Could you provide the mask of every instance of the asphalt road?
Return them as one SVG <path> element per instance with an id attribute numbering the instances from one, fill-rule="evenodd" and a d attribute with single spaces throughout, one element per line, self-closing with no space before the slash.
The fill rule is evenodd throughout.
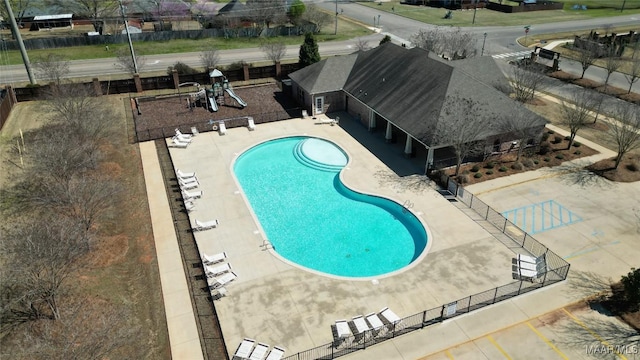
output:
<path id="1" fill-rule="evenodd" d="M 384 34 L 390 34 L 396 43 L 409 43 L 409 38 L 420 29 L 427 29 L 435 26 L 426 24 L 397 15 L 380 11 L 376 9 L 349 2 L 338 2 L 339 16 L 347 17 L 372 27 L 372 35 L 362 38 L 373 45 L 377 44 Z M 468 28 L 464 30 L 476 33 L 480 39 L 483 33 L 488 33 L 484 46 L 484 55 L 494 55 L 522 51 L 527 49 L 517 44 L 516 39 L 523 35 L 523 28 L 519 26 L 509 27 L 480 27 Z M 538 36 L 545 33 L 553 33 L 596 28 L 606 24 L 627 25 L 640 23 L 640 15 L 624 15 L 611 18 L 600 18 L 578 21 L 535 25 L 530 28 L 529 36 Z M 113 76 L 122 72 L 115 65 L 114 58 L 103 59 L 71 61 L 70 66 L 71 77 L 98 77 Z M 141 72 L 164 71 L 178 59 L 188 65 L 197 67 L 201 66 L 199 51 L 190 53 L 153 55 L 146 56 Z M 220 51 L 220 64 L 225 65 L 242 60 L 249 63 L 266 60 L 264 54 L 259 48 Z M 354 51 L 357 39 L 344 41 L 319 43 L 319 50 L 322 56 L 330 56 L 348 54 Z M 23 83 L 28 81 L 27 73 L 23 65 L 13 65 L 11 66 L 0 66 L 0 83 Z M 581 70 L 580 65 L 567 59 L 561 59 L 561 68 L 566 71 L 580 74 Z M 606 70 L 591 66 L 585 77 L 592 79 L 605 79 Z M 610 83 L 615 86 L 626 89 L 629 85 L 623 75 L 613 73 Z M 284 59 L 296 59 L 298 55 L 299 45 L 288 46 Z M 314 1 L 320 6 L 334 13 L 336 5 L 331 1 Z M 373 33 L 374 17 L 379 33 Z M 634 90 L 638 91 L 639 84 L 635 84 Z M 479 40 L 478 47 L 483 44 Z"/>

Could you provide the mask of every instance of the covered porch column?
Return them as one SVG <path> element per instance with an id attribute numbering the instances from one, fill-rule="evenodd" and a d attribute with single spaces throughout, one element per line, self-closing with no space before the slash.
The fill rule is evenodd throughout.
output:
<path id="1" fill-rule="evenodd" d="M 411 157 L 412 153 L 412 147 L 413 149 L 412 141 L 412 137 L 407 132 L 407 137 L 406 139 L 404 152 L 404 156 L 408 158 Z"/>
<path id="2" fill-rule="evenodd" d="M 385 142 L 389 143 L 390 142 L 392 141 L 392 127 L 393 125 L 389 122 L 387 121 L 386 129 L 385 134 Z"/>
<path id="3" fill-rule="evenodd" d="M 429 170 L 433 168 L 434 148 L 432 147 L 428 147 L 428 150 L 426 159 L 425 170 L 425 174 L 428 174 Z"/>
<path id="4" fill-rule="evenodd" d="M 374 109 L 369 109 L 369 122 L 368 131 L 373 131 L 376 127 L 376 119 L 375 112 L 372 110 Z"/>

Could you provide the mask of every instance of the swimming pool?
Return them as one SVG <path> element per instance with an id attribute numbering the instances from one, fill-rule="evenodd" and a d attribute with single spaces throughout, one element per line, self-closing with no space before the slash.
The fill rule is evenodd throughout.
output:
<path id="1" fill-rule="evenodd" d="M 287 137 L 261 143 L 241 154 L 234 163 L 234 173 L 269 241 L 280 256 L 305 268 L 333 275 L 348 277 L 368 277 L 381 275 L 401 269 L 416 260 L 425 249 L 427 242 L 426 230 L 420 221 L 400 204 L 380 197 L 363 194 L 350 190 L 340 181 L 339 172 L 347 163 L 347 155 L 333 143 L 312 137 Z"/>

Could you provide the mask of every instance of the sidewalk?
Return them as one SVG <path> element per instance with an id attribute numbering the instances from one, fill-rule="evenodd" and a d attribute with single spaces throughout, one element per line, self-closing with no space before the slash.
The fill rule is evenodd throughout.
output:
<path id="1" fill-rule="evenodd" d="M 172 358 L 193 360 L 204 359 L 199 335 L 191 302 L 189 290 L 185 276 L 185 272 L 171 214 L 155 145 L 153 141 L 139 143 L 149 206 L 162 289 Z"/>

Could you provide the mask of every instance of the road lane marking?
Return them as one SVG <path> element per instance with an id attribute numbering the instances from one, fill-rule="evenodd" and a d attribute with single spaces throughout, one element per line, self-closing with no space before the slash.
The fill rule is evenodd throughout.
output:
<path id="1" fill-rule="evenodd" d="M 550 347 L 557 353 L 565 360 L 569 360 L 569 358 L 564 354 L 547 338 L 529 322 L 527 321 L 526 323 L 531 330 L 537 335 Z"/>
<path id="2" fill-rule="evenodd" d="M 495 341 L 491 335 L 488 335 L 487 338 L 502 354 L 506 359 L 511 360 L 513 360 L 512 359 L 500 345 Z"/>
<path id="3" fill-rule="evenodd" d="M 609 348 L 613 349 L 614 353 L 620 358 L 624 360 L 628 359 L 605 340 L 592 330 L 583 322 L 581 320 L 564 308 L 561 309 L 575 322 L 582 327 L 587 331 L 595 338 L 603 344 Z"/>
<path id="4" fill-rule="evenodd" d="M 454 358 L 450 352 L 448 351 L 450 350 L 445 350 L 445 353 L 448 358 L 452 360 L 454 360 Z"/>

